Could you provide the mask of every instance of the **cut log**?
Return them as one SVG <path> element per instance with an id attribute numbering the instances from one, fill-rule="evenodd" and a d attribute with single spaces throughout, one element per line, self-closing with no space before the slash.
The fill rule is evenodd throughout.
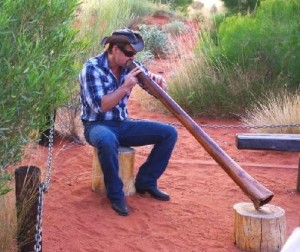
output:
<path id="1" fill-rule="evenodd" d="M 285 211 L 281 208 L 273 205 L 267 204 L 262 207 L 258 210 L 255 209 L 252 203 L 241 202 L 234 205 L 235 216 L 234 217 L 234 240 L 237 247 L 243 251 L 260 252 L 279 252 L 283 246 L 285 242 L 286 238 L 286 230 Z"/>
<path id="2" fill-rule="evenodd" d="M 135 193 L 134 178 L 134 163 L 135 149 L 128 147 L 120 147 L 118 156 L 119 162 L 119 175 L 124 184 L 123 189 L 126 196 L 130 195 Z M 104 183 L 104 179 L 101 166 L 98 159 L 98 153 L 96 148 L 94 148 L 93 159 L 93 164 L 92 187 L 92 191 L 99 193 L 106 193 L 105 185 Z"/>

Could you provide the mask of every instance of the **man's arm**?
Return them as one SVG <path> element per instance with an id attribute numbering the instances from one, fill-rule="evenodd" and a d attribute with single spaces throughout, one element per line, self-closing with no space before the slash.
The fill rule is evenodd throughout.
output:
<path id="1" fill-rule="evenodd" d="M 106 111 L 110 110 L 117 105 L 120 101 L 126 94 L 132 90 L 132 89 L 138 82 L 136 75 L 140 73 L 142 69 L 138 67 L 130 71 L 126 77 L 124 83 L 112 93 L 102 96 L 101 101 L 101 110 L 105 112 Z"/>

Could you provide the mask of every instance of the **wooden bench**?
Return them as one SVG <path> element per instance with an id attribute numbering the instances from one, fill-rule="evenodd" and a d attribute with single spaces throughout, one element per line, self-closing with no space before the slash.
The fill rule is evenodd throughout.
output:
<path id="1" fill-rule="evenodd" d="M 238 149 L 266 150 L 284 151 L 295 152 L 300 152 L 300 134 L 270 134 L 248 133 L 241 134 L 236 134 L 236 145 Z M 299 156 L 298 172 L 297 185 L 297 191 L 300 192 L 300 154 Z"/>

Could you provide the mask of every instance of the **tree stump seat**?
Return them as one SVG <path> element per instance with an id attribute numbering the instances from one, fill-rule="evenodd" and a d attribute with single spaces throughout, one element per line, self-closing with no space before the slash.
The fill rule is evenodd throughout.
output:
<path id="1" fill-rule="evenodd" d="M 134 179 L 135 181 L 134 170 L 134 165 L 135 149 L 130 147 L 119 147 L 119 152 L 118 156 L 119 164 L 119 175 L 124 185 L 123 189 L 126 196 L 134 194 L 135 192 Z M 104 179 L 101 166 L 98 159 L 98 152 L 96 148 L 94 148 L 93 155 L 93 161 L 92 184 L 92 191 L 99 193 L 106 193 L 105 185 L 104 183 Z"/>

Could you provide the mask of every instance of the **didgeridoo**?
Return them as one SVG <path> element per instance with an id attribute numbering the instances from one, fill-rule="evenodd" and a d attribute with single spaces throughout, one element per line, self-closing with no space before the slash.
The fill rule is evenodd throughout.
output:
<path id="1" fill-rule="evenodd" d="M 274 194 L 252 177 L 244 170 L 226 153 L 204 132 L 201 128 L 170 96 L 145 73 L 143 71 L 137 75 L 139 82 L 143 84 L 156 98 L 160 100 L 163 104 L 182 124 L 196 139 L 223 169 L 251 200 L 253 203 L 255 208 L 258 209 L 265 204 L 267 204 L 272 198 Z M 127 67 L 131 70 L 138 66 L 134 61 L 130 60 L 127 63 Z"/>

